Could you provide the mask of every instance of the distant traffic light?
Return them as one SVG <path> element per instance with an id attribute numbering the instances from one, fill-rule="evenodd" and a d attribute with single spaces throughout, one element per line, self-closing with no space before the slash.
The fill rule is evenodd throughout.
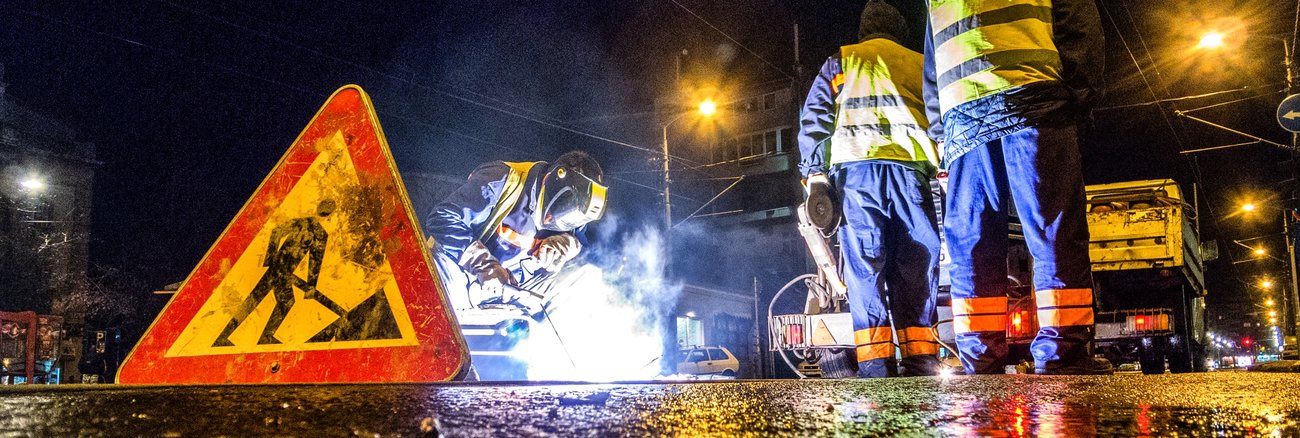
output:
<path id="1" fill-rule="evenodd" d="M 1251 347 L 1253 344 L 1253 340 L 1249 337 L 1243 337 L 1242 342 L 1243 346 L 1247 347 Z"/>

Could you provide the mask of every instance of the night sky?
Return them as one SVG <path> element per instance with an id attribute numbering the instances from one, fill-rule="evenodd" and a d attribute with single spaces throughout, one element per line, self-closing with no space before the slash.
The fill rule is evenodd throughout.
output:
<path id="1" fill-rule="evenodd" d="M 651 164 L 652 155 L 601 138 L 654 149 L 655 120 L 645 116 L 657 98 L 671 93 L 678 60 L 687 80 L 731 90 L 771 80 L 808 79 L 827 55 L 855 38 L 860 1 L 693 0 L 510 2 L 399 2 L 379 8 L 366 1 L 200 2 L 192 1 L 62 2 L 0 0 L 0 55 L 10 96 L 20 104 L 65 122 L 98 147 L 92 234 L 92 265 L 136 268 L 157 286 L 183 280 L 332 90 L 352 82 L 370 92 L 400 169 L 460 177 L 482 161 L 546 159 L 572 148 L 588 149 L 606 164 L 615 188 L 628 194 L 610 208 L 655 212 L 654 193 L 627 182 L 656 186 L 654 178 L 635 172 Z M 1248 256 L 1230 241 L 1280 233 L 1280 219 L 1248 221 L 1231 213 L 1247 197 L 1280 205 L 1292 194 L 1280 182 L 1290 176 L 1276 164 L 1288 154 L 1265 143 L 1186 155 L 1178 151 L 1244 142 L 1246 138 L 1175 116 L 1173 110 L 1225 104 L 1191 114 L 1283 144 L 1291 140 L 1274 120 L 1274 109 L 1285 94 L 1281 40 L 1292 40 L 1296 3 L 1264 0 L 1139 2 L 1108 0 L 1100 2 L 1107 37 L 1108 95 L 1095 115 L 1096 126 L 1084 148 L 1086 180 L 1091 183 L 1167 177 L 1200 184 L 1202 234 L 1218 240 L 1224 256 L 1209 266 L 1211 303 L 1252 301 L 1249 282 L 1261 275 L 1285 276 L 1279 263 L 1229 263 Z M 1233 50 L 1211 54 L 1191 50 L 1204 28 L 1228 29 Z M 913 23 L 909 45 L 918 49 L 923 30 L 920 1 L 902 7 Z M 1155 105 L 1151 100 L 1232 91 Z M 1282 238 L 1260 239 L 1282 254 Z M 795 23 L 799 28 L 799 57 L 795 59 Z"/>

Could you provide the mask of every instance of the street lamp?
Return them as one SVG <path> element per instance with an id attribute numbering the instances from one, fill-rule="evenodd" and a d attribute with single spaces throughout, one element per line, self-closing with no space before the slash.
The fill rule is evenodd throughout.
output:
<path id="1" fill-rule="evenodd" d="M 1286 263 L 1289 269 L 1289 278 L 1284 303 L 1284 313 L 1287 317 L 1286 332 L 1290 334 L 1295 334 L 1297 321 L 1300 317 L 1300 285 L 1298 281 L 1296 261 L 1295 243 L 1291 228 L 1291 213 L 1284 209 L 1277 208 L 1282 214 L 1283 235 L 1285 242 L 1287 253 Z M 1249 201 L 1240 206 L 1242 212 L 1249 213 L 1257 210 L 1261 207 Z M 1263 246 L 1251 250 L 1258 255 Z M 1266 288 L 1270 286 L 1264 286 L 1262 281 L 1260 285 Z"/>
<path id="2" fill-rule="evenodd" d="M 1272 307 L 1275 305 L 1275 301 L 1271 298 L 1270 298 L 1266 300 L 1265 304 L 1270 307 Z"/>
<path id="3" fill-rule="evenodd" d="M 1202 49 L 1216 49 L 1222 47 L 1224 44 L 1224 34 L 1217 31 L 1212 31 L 1204 33 L 1196 47 Z"/>
<path id="4" fill-rule="evenodd" d="M 40 177 L 30 176 L 19 181 L 20 186 L 29 191 L 34 192 L 41 192 L 48 186 Z"/>
<path id="5" fill-rule="evenodd" d="M 1272 281 L 1268 279 L 1262 279 L 1259 284 L 1261 288 L 1268 289 L 1272 287 L 1273 285 Z"/>
<path id="6" fill-rule="evenodd" d="M 662 133 L 662 158 L 664 219 L 664 234 L 667 256 L 665 260 L 665 267 L 667 276 L 671 276 L 671 259 L 672 243 L 671 239 L 672 215 L 670 162 L 671 158 L 668 138 L 669 128 L 672 124 L 693 112 L 687 111 L 679 113 L 661 125 Z M 712 99 L 706 99 L 699 104 L 696 112 L 702 116 L 709 117 L 715 114 L 717 110 L 717 106 Z"/>

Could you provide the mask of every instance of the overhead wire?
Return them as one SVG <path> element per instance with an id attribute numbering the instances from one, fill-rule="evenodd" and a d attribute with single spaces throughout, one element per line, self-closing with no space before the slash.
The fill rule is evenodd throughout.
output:
<path id="1" fill-rule="evenodd" d="M 1248 87 L 1244 87 L 1228 90 L 1224 90 L 1202 94 L 1152 100 L 1152 101 L 1115 105 L 1095 108 L 1094 111 L 1103 111 L 1119 109 L 1124 109 L 1145 106 L 1199 99 L 1260 89 L 1265 88 L 1273 88 L 1285 84 L 1285 82 Z"/>
<path id="2" fill-rule="evenodd" d="M 147 44 L 127 38 L 93 29 L 63 20 L 24 9 L 14 8 L 19 12 L 51 22 L 122 42 L 134 46 L 210 67 L 238 76 L 260 81 L 311 96 L 321 96 L 321 94 L 286 83 L 249 73 L 163 48 Z M 531 157 L 538 157 L 536 153 L 504 145 L 433 124 L 419 119 L 394 112 L 388 112 L 386 116 L 440 131 L 454 136 L 485 144 Z M 633 186 L 653 191 L 662 194 L 662 190 L 644 184 L 611 175 L 611 179 L 624 182 Z M 674 193 L 674 197 L 697 203 L 701 201 Z M 341 62 L 348 62 L 344 60 L 337 60 Z"/>
<path id="3" fill-rule="evenodd" d="M 639 146 L 574 129 L 544 120 L 542 116 L 535 117 L 499 108 L 404 78 L 355 62 L 344 59 L 292 42 L 271 34 L 246 27 L 215 16 L 168 2 L 164 3 L 238 29 L 255 34 L 292 47 L 400 82 L 450 97 L 464 102 L 576 134 L 593 138 L 640 151 L 656 157 L 662 156 L 662 151 Z M 303 88 L 208 61 L 98 30 L 93 29 L 31 11 L 19 9 L 23 13 L 80 30 L 210 67 L 239 76 L 264 82 L 308 95 L 317 96 L 322 95 Z M 538 156 L 534 152 L 527 152 L 459 132 L 394 112 L 388 112 L 387 116 L 413 123 L 453 135 L 534 157 Z M 610 177 L 638 187 L 661 193 L 663 190 L 622 178 Z M 701 163 L 682 157 L 670 155 L 676 162 L 696 165 Z M 694 202 L 700 202 L 690 197 L 673 195 Z M 684 167 L 688 170 L 695 170 L 695 167 Z M 471 90 L 461 90 L 474 94 Z"/>
<path id="4" fill-rule="evenodd" d="M 777 71 L 789 79 L 795 79 L 794 76 L 788 73 L 783 69 L 777 66 L 756 52 L 740 42 L 716 26 L 700 15 L 676 0 L 668 0 L 672 3 L 688 13 L 727 39 L 753 56 Z"/>
<path id="5" fill-rule="evenodd" d="M 229 26 L 267 38 L 282 44 L 374 74 L 427 91 L 442 95 L 481 108 L 502 113 L 514 117 L 573 134 L 586 137 L 653 155 L 660 155 L 662 151 L 610 138 L 563 125 L 561 120 L 540 114 L 513 104 L 459 87 L 455 87 L 459 91 L 474 95 L 514 109 L 507 109 L 473 99 L 445 90 L 390 73 L 370 66 L 335 56 L 288 40 L 269 33 L 238 24 L 204 12 L 160 0 L 164 3 L 185 11 L 196 14 Z M 693 163 L 695 162 L 683 157 L 672 156 L 673 159 Z M 446 85 L 451 85 L 443 81 L 439 81 Z"/>
<path id="6" fill-rule="evenodd" d="M 1229 105 L 1260 98 L 1273 96 L 1279 94 L 1286 93 L 1286 88 L 1272 92 L 1255 95 L 1224 102 L 1217 103 L 1203 106 L 1189 109 L 1181 110 L 1182 113 L 1187 113 Z"/>

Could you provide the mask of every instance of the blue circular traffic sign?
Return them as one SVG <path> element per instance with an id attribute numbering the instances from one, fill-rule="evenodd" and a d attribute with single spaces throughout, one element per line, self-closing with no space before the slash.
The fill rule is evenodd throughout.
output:
<path id="1" fill-rule="evenodd" d="M 1292 94 L 1285 98 L 1279 105 L 1277 112 L 1277 122 L 1286 130 L 1295 133 L 1300 133 L 1300 94 Z"/>

